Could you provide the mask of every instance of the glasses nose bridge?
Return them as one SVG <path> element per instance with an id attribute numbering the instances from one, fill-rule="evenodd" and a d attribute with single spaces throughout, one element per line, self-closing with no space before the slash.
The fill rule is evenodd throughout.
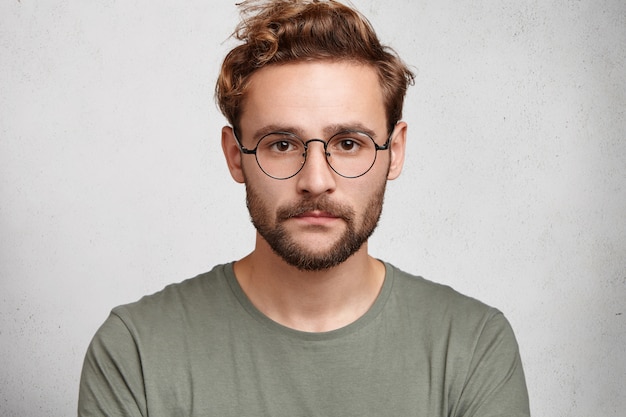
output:
<path id="1" fill-rule="evenodd" d="M 308 152 L 309 144 L 313 142 L 320 142 L 322 145 L 324 150 L 324 154 L 327 159 L 330 155 L 327 151 L 328 142 L 323 140 L 324 139 L 316 138 L 312 138 L 304 142 L 305 157 L 305 159 L 308 154 Z"/>

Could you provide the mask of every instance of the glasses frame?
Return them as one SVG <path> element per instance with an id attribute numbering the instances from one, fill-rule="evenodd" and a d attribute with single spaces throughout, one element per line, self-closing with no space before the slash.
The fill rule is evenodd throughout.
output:
<path id="1" fill-rule="evenodd" d="M 304 167 L 306 163 L 308 154 L 308 145 L 312 142 L 319 142 L 323 144 L 326 161 L 329 167 L 337 174 L 342 177 L 351 179 L 358 178 L 368 173 L 374 165 L 377 159 L 378 151 L 388 150 L 393 136 L 393 130 L 389 135 L 387 139 L 383 145 L 378 145 L 370 134 L 364 132 L 359 130 L 346 129 L 335 133 L 326 141 L 319 138 L 312 138 L 305 141 L 293 132 L 281 131 L 272 131 L 260 137 L 255 148 L 249 149 L 243 146 L 235 128 L 233 128 L 233 133 L 238 146 L 242 153 L 248 155 L 254 155 L 258 166 L 264 174 L 271 178 L 278 180 L 286 180 L 295 177 Z M 270 174 L 263 168 L 259 161 L 257 153 L 258 146 L 264 138 L 273 134 L 280 134 L 292 136 L 300 141 L 304 145 L 303 161 L 299 169 L 292 175 L 285 177 L 277 177 Z M 347 133 L 356 133 L 369 138 L 374 145 L 375 152 L 373 160 L 370 166 L 361 174 L 354 176 L 350 176 L 344 175 L 336 170 L 327 158 L 331 155 L 327 150 L 328 143 L 336 136 Z"/>

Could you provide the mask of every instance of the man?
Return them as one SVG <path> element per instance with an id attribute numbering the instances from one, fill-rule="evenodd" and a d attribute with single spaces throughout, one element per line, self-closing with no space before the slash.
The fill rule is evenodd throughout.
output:
<path id="1" fill-rule="evenodd" d="M 230 125 L 222 129 L 222 147 L 232 178 L 245 185 L 249 211 L 257 233 L 254 251 L 237 262 L 217 266 L 210 272 L 167 288 L 132 304 L 116 308 L 96 334 L 87 352 L 80 387 L 79 416 L 342 416 L 529 416 L 526 388 L 516 340 L 502 313 L 442 286 L 405 273 L 368 255 L 368 242 L 381 214 L 385 184 L 399 176 L 404 160 L 407 124 L 400 120 L 404 95 L 414 76 L 392 50 L 381 46 L 368 22 L 354 10 L 333 1 L 274 0 L 242 3 L 243 19 L 235 34 L 243 42 L 226 56 L 216 89 L 217 100 Z"/>

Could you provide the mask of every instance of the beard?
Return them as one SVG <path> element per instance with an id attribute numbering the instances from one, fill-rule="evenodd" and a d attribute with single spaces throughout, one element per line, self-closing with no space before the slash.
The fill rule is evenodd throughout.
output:
<path id="1" fill-rule="evenodd" d="M 262 197 L 246 184 L 246 201 L 252 222 L 258 232 L 267 242 L 274 252 L 289 264 L 303 271 L 319 271 L 329 269 L 342 263 L 362 247 L 373 233 L 378 224 L 382 211 L 386 182 L 382 183 L 374 193 L 364 209 L 361 222 L 357 225 L 356 214 L 355 210 L 349 206 L 330 201 L 327 197 L 312 199 L 304 199 L 278 208 L 274 216 L 264 203 Z M 330 213 L 334 216 L 342 219 L 346 225 L 346 229 L 338 239 L 328 250 L 320 252 L 299 244 L 284 226 L 285 221 L 308 212 L 317 210 Z"/>

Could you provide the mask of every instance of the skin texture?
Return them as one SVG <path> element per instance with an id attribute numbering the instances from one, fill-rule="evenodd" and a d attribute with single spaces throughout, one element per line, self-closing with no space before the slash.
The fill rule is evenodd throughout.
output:
<path id="1" fill-rule="evenodd" d="M 349 324 L 365 313 L 376 297 L 384 279 L 384 266 L 367 254 L 367 240 L 376 226 L 381 212 L 386 181 L 397 178 L 402 169 L 406 136 L 406 124 L 400 121 L 392 132 L 391 150 L 378 152 L 376 162 L 368 173 L 359 178 L 343 178 L 332 171 L 325 160 L 322 143 L 311 143 L 306 164 L 297 176 L 286 180 L 271 179 L 261 171 L 252 155 L 242 155 L 229 126 L 222 129 L 222 145 L 230 172 L 235 181 L 245 184 L 251 217 L 257 230 L 256 245 L 252 253 L 235 264 L 235 272 L 242 287 L 255 306 L 272 319 L 289 327 L 306 331 L 327 331 Z M 320 138 L 325 140 L 344 127 L 370 131 L 375 141 L 381 146 L 388 137 L 386 116 L 381 88 L 375 70 L 369 66 L 346 62 L 326 62 L 322 61 L 269 66 L 257 71 L 252 77 L 244 103 L 239 135 L 244 146 L 254 148 L 259 137 L 271 130 L 290 131 L 305 139 Z"/>

